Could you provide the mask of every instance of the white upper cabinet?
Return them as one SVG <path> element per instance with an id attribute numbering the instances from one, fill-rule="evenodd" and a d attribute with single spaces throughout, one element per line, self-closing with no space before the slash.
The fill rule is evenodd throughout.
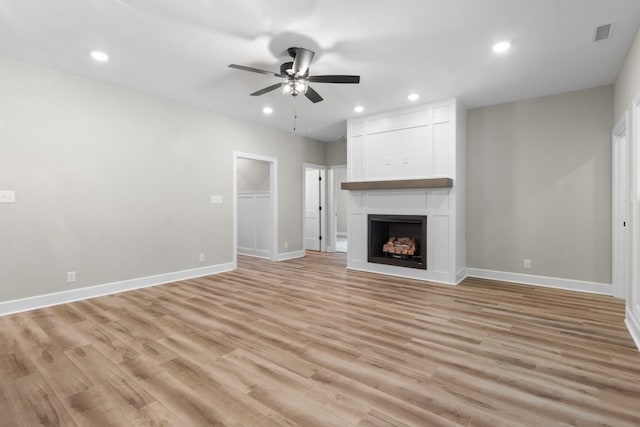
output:
<path id="1" fill-rule="evenodd" d="M 348 127 L 349 149 L 348 153 L 349 181 L 368 181 L 447 177 L 454 177 L 456 169 L 455 113 L 456 109 L 455 98 L 446 101 L 418 106 L 398 111 L 374 115 L 350 120 Z"/>

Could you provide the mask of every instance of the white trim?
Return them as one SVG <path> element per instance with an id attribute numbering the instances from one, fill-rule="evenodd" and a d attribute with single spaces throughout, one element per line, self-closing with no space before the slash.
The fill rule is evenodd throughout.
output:
<path id="1" fill-rule="evenodd" d="M 517 273 L 506 272 L 473 268 L 467 268 L 467 276 L 471 277 L 501 281 L 561 289 L 608 295 L 612 295 L 612 284 L 584 281 L 544 276 L 540 276 Z"/>
<path id="2" fill-rule="evenodd" d="M 272 196 L 272 225 L 273 229 L 272 238 L 272 247 L 271 260 L 275 261 L 277 258 L 279 242 L 278 225 L 279 218 L 278 217 L 278 158 L 272 158 L 270 170 L 270 189 Z"/>
<path id="3" fill-rule="evenodd" d="M 638 255 L 640 252 L 640 177 L 639 173 L 640 163 L 640 94 L 632 100 L 632 113 L 631 122 L 632 126 L 631 153 L 631 216 L 630 220 L 631 232 L 631 279 L 627 290 L 625 323 L 638 349 L 640 349 L 640 261 Z"/>
<path id="4" fill-rule="evenodd" d="M 392 278 L 406 279 L 415 280 L 428 283 L 438 284 L 452 286 L 457 286 L 456 283 L 449 282 L 443 279 L 437 279 L 427 278 L 405 274 L 404 275 L 400 274 L 370 270 L 363 267 L 355 266 L 347 266 L 347 270 L 350 270 L 379 275 L 388 276 Z M 407 270 L 410 268 L 401 267 Z"/>
<path id="5" fill-rule="evenodd" d="M 630 229 L 629 212 L 629 190 L 631 186 L 628 173 L 629 155 L 628 128 L 629 114 L 626 110 L 614 127 L 611 134 L 612 142 L 611 146 L 612 156 L 612 220 L 611 224 L 612 230 L 612 291 L 614 296 L 626 299 L 629 280 Z M 622 225 L 626 222 L 626 227 Z"/>
<path id="6" fill-rule="evenodd" d="M 456 283 L 454 284 L 458 285 L 468 277 L 468 269 L 465 267 L 459 270 L 456 275 Z"/>
<path id="7" fill-rule="evenodd" d="M 640 305 L 640 260 L 638 254 L 640 254 L 640 177 L 639 173 L 640 163 L 640 94 L 632 101 L 632 112 L 631 123 L 632 127 L 631 138 L 631 176 L 631 215 L 630 219 L 631 235 L 631 252 L 630 256 L 631 260 L 631 276 L 627 291 L 626 306 L 635 309 Z"/>
<path id="8" fill-rule="evenodd" d="M 637 348 L 640 350 L 640 318 L 633 313 L 633 310 L 627 308 L 626 313 L 625 324 L 626 324 L 630 334 L 635 343 Z"/>
<path id="9" fill-rule="evenodd" d="M 270 254 L 267 251 L 263 251 L 253 250 L 245 248 L 239 247 L 237 253 L 239 255 L 249 256 L 251 257 L 264 259 L 269 260 L 271 260 Z"/>
<path id="10" fill-rule="evenodd" d="M 427 282 L 443 284 L 454 286 L 458 284 L 451 280 L 448 272 L 409 268 L 384 264 L 357 261 L 353 261 L 347 265 L 347 269 L 400 278 L 417 280 Z"/>
<path id="11" fill-rule="evenodd" d="M 277 256 L 277 261 L 284 261 L 299 258 L 305 257 L 306 255 L 306 251 L 304 250 L 300 250 L 298 251 L 294 251 L 290 252 L 280 253 Z"/>
<path id="12" fill-rule="evenodd" d="M 211 275 L 234 270 L 238 267 L 234 261 L 229 263 L 221 264 L 138 278 L 69 290 L 8 301 L 0 302 L 0 316 L 62 304 L 143 288 Z"/>
<path id="13" fill-rule="evenodd" d="M 618 121 L 614 127 L 612 131 L 612 135 L 614 136 L 619 135 L 627 135 L 628 124 L 629 120 L 629 112 L 625 111 Z"/>
<path id="14" fill-rule="evenodd" d="M 238 190 L 237 195 L 241 197 L 244 196 L 254 196 L 252 195 L 266 197 L 270 196 L 270 191 L 239 191 Z"/>

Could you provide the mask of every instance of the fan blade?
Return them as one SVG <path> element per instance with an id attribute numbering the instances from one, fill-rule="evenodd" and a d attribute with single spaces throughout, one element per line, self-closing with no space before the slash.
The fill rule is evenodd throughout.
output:
<path id="1" fill-rule="evenodd" d="M 318 75 L 316 76 L 309 76 L 307 80 L 311 82 L 326 83 L 335 83 L 354 84 L 358 84 L 360 81 L 360 76 L 354 75 Z"/>
<path id="2" fill-rule="evenodd" d="M 259 96 L 272 91 L 282 86 L 280 85 L 282 84 L 278 83 L 273 85 L 272 85 L 250 94 L 252 96 Z"/>
<path id="3" fill-rule="evenodd" d="M 314 89 L 309 86 L 308 85 L 305 95 L 311 102 L 316 103 L 322 101 L 323 99 Z"/>
<path id="4" fill-rule="evenodd" d="M 277 77 L 284 77 L 280 74 L 276 73 L 270 71 L 258 69 L 256 68 L 245 66 L 234 64 L 230 64 L 228 67 L 241 70 L 257 73 L 276 76 Z"/>
<path id="5" fill-rule="evenodd" d="M 304 76 L 308 73 L 309 66 L 314 56 L 314 52 L 303 48 L 290 48 L 289 53 L 294 53 L 293 58 L 294 58 L 293 65 L 293 71 L 294 75 L 300 76 Z"/>

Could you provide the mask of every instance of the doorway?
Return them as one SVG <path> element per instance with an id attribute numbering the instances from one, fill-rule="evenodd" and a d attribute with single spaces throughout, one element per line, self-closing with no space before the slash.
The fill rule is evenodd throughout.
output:
<path id="1" fill-rule="evenodd" d="M 612 292 L 614 296 L 625 299 L 628 286 L 629 276 L 629 255 L 630 251 L 629 228 L 629 185 L 630 181 L 628 171 L 628 148 L 627 131 L 628 113 L 624 114 L 612 131 L 612 252 Z"/>
<path id="2" fill-rule="evenodd" d="M 336 252 L 346 253 L 348 248 L 347 245 L 347 227 L 348 195 L 348 190 L 341 190 L 341 184 L 347 181 L 347 169 L 346 165 L 340 165 L 333 168 L 334 173 L 333 194 L 334 203 L 333 204 L 334 209 L 332 213 L 335 223 L 333 230 L 335 234 L 334 236 L 335 248 Z"/>
<path id="3" fill-rule="evenodd" d="M 233 171 L 234 215 L 234 259 L 237 259 L 237 254 L 266 258 L 275 261 L 277 256 L 277 241 L 278 237 L 277 226 L 277 159 L 269 157 L 245 153 L 234 152 Z"/>
<path id="4" fill-rule="evenodd" d="M 323 238 L 326 225 L 324 217 L 325 191 L 325 174 L 326 170 L 324 166 L 304 164 L 304 173 L 303 177 L 304 181 L 304 219 L 303 224 L 304 250 L 322 251 L 326 250 L 325 242 Z"/>

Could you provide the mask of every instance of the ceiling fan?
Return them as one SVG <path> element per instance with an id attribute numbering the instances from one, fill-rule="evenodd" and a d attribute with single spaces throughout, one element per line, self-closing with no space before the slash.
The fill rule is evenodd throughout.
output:
<path id="1" fill-rule="evenodd" d="M 360 76 L 354 75 L 309 75 L 309 66 L 315 54 L 313 51 L 299 47 L 292 47 L 286 50 L 293 59 L 293 61 L 283 63 L 280 67 L 280 72 L 278 73 L 246 66 L 231 64 L 228 67 L 262 74 L 271 75 L 285 79 L 281 82 L 267 87 L 250 94 L 252 96 L 260 96 L 281 87 L 283 93 L 295 96 L 303 94 L 314 103 L 324 100 L 313 88 L 309 86 L 309 82 L 320 83 L 358 84 L 360 80 Z"/>

